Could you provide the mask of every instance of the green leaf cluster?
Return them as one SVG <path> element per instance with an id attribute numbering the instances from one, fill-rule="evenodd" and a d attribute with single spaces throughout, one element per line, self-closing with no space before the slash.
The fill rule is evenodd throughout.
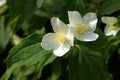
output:
<path id="1" fill-rule="evenodd" d="M 120 66 L 119 63 L 120 59 L 119 54 L 120 56 L 120 32 L 115 36 L 110 36 L 108 37 L 104 35 L 103 29 L 105 25 L 101 22 L 101 17 L 106 15 L 109 16 L 113 16 L 118 18 L 118 24 L 114 24 L 119 26 L 120 18 L 120 1 L 118 0 L 7 0 L 6 4 L 0 6 L 0 76 L 0 80 L 39 80 L 37 79 L 44 80 L 111 80 L 115 79 L 119 71 L 118 71 Z M 88 12 L 94 12 L 97 14 L 99 22 L 98 23 L 97 28 L 95 32 L 99 34 L 99 38 L 95 41 L 91 42 L 84 42 L 76 40 L 75 39 L 74 45 L 67 54 L 61 57 L 58 57 L 54 56 L 52 51 L 48 51 L 43 49 L 40 44 L 43 36 L 45 36 L 43 34 L 53 31 L 51 27 L 50 20 L 53 16 L 55 17 L 59 17 L 60 19 L 66 23 L 68 23 L 68 18 L 67 13 L 68 11 L 72 11 L 74 10 L 79 11 L 82 15 L 86 14 Z M 14 45 L 13 38 L 14 35 L 17 35 L 21 40 L 18 45 Z M 111 58 L 114 57 L 115 55 L 115 58 Z"/>

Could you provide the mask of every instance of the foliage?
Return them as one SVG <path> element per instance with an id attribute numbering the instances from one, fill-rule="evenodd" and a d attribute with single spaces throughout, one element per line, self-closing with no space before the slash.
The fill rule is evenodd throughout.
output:
<path id="1" fill-rule="evenodd" d="M 118 0 L 7 0 L 6 3 L 1 6 L 0 7 L 0 76 L 0 80 L 119 80 L 120 66 L 120 31 L 118 32 L 116 36 L 105 36 L 103 29 L 104 29 L 105 24 L 101 22 L 101 17 L 104 16 L 113 16 L 118 18 L 118 22 L 120 22 L 120 1 Z M 95 31 L 98 35 L 99 33 L 99 37 L 96 41 L 90 42 L 85 42 L 75 39 L 74 44 L 70 49 L 68 53 L 61 57 L 56 57 L 53 53 L 52 51 L 46 50 L 43 49 L 40 44 L 44 35 L 49 32 L 53 32 L 50 22 L 51 18 L 54 17 L 58 17 L 64 22 L 68 25 L 68 11 L 78 11 L 82 14 L 80 15 L 84 15 L 88 12 L 94 12 L 97 14 L 98 20 L 97 28 Z M 16 34 L 17 38 L 13 38 Z M 16 42 L 20 42 L 17 45 Z M 120 25 L 120 23 L 117 24 Z"/>

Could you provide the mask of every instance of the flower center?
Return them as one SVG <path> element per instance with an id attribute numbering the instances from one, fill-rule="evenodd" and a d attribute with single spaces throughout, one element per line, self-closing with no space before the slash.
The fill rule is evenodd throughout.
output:
<path id="1" fill-rule="evenodd" d="M 119 28 L 117 27 L 119 26 L 116 22 L 115 24 L 110 24 L 110 29 L 114 30 Z"/>
<path id="2" fill-rule="evenodd" d="M 75 30 L 78 34 L 80 34 L 86 32 L 88 30 L 88 26 L 83 22 L 82 22 L 78 24 L 77 23 Z"/>
<path id="3" fill-rule="evenodd" d="M 119 28 L 116 26 L 111 25 L 110 28 L 111 29 L 113 30 Z"/>
<path id="4" fill-rule="evenodd" d="M 57 34 L 56 32 L 55 43 L 64 43 L 66 39 L 65 36 L 66 35 L 61 32 L 58 32 Z"/>

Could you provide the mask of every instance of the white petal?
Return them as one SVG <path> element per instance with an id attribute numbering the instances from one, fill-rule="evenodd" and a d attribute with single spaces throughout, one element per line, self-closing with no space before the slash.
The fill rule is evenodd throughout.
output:
<path id="1" fill-rule="evenodd" d="M 112 25 L 117 22 L 118 22 L 117 18 L 115 17 L 102 17 L 101 19 L 103 23 L 110 25 L 111 24 Z"/>
<path id="2" fill-rule="evenodd" d="M 0 0 L 0 6 L 4 5 L 6 2 L 6 0 Z"/>
<path id="3" fill-rule="evenodd" d="M 71 33 L 70 28 L 66 36 L 67 40 L 68 39 L 70 46 L 73 46 L 74 44 L 74 36 L 72 32 Z"/>
<path id="4" fill-rule="evenodd" d="M 70 49 L 70 45 L 66 44 L 61 44 L 57 49 L 53 50 L 53 54 L 59 57 L 60 57 L 67 53 Z"/>
<path id="5" fill-rule="evenodd" d="M 96 14 L 91 12 L 88 13 L 84 16 L 82 20 L 87 24 L 88 24 L 88 27 L 89 25 L 94 32 L 95 28 L 96 30 L 97 20 L 98 22 Z"/>
<path id="6" fill-rule="evenodd" d="M 92 31 L 89 31 L 82 34 L 79 34 L 75 35 L 76 38 L 81 41 L 94 41 L 100 36 Z"/>
<path id="7" fill-rule="evenodd" d="M 59 18 L 53 17 L 51 20 L 51 24 L 53 28 L 54 32 L 60 32 L 67 33 L 68 29 L 67 25 L 60 20 Z"/>
<path id="8" fill-rule="evenodd" d="M 45 35 L 45 37 L 44 35 L 41 43 L 41 47 L 45 49 L 46 50 L 50 50 L 58 48 L 59 44 L 56 44 L 54 41 L 55 37 L 56 37 L 54 33 L 49 33 Z"/>
<path id="9" fill-rule="evenodd" d="M 111 36 L 111 35 L 115 36 L 119 30 L 120 29 L 112 30 L 114 29 L 109 29 L 111 28 L 107 25 L 106 24 L 104 31 L 106 36 Z"/>
<path id="10" fill-rule="evenodd" d="M 75 26 L 77 24 L 81 22 L 81 14 L 80 16 L 79 12 L 75 11 L 68 11 L 68 13 L 69 21 L 71 26 Z"/>

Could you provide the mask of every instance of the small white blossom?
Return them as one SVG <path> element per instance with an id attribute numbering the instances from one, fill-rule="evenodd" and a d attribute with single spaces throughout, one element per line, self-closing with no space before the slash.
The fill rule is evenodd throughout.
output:
<path id="1" fill-rule="evenodd" d="M 4 5 L 6 2 L 6 0 L 0 0 L 0 6 Z"/>
<path id="2" fill-rule="evenodd" d="M 70 50 L 70 46 L 73 46 L 73 41 L 74 37 L 72 33 L 70 31 L 69 27 L 65 24 L 58 18 L 53 17 L 51 20 L 51 24 L 53 29 L 55 33 L 49 33 L 44 36 L 43 37 L 41 44 L 42 48 L 44 48 L 46 50 L 53 50 L 53 54 L 59 57 L 64 55 L 65 54 Z"/>
<path id="3" fill-rule="evenodd" d="M 117 24 L 118 22 L 117 18 L 115 17 L 102 17 L 101 20 L 102 18 L 102 22 L 106 24 L 104 31 L 106 36 L 111 36 L 111 35 L 115 36 L 120 29 L 120 27 L 113 24 Z"/>
<path id="4" fill-rule="evenodd" d="M 84 17 L 83 15 L 83 19 L 81 16 L 79 12 L 75 11 L 68 11 L 69 23 L 68 25 L 76 38 L 81 41 L 95 41 L 98 37 L 99 35 L 95 33 L 94 32 L 96 28 L 97 20 L 96 14 L 91 12 L 87 13 Z"/>

